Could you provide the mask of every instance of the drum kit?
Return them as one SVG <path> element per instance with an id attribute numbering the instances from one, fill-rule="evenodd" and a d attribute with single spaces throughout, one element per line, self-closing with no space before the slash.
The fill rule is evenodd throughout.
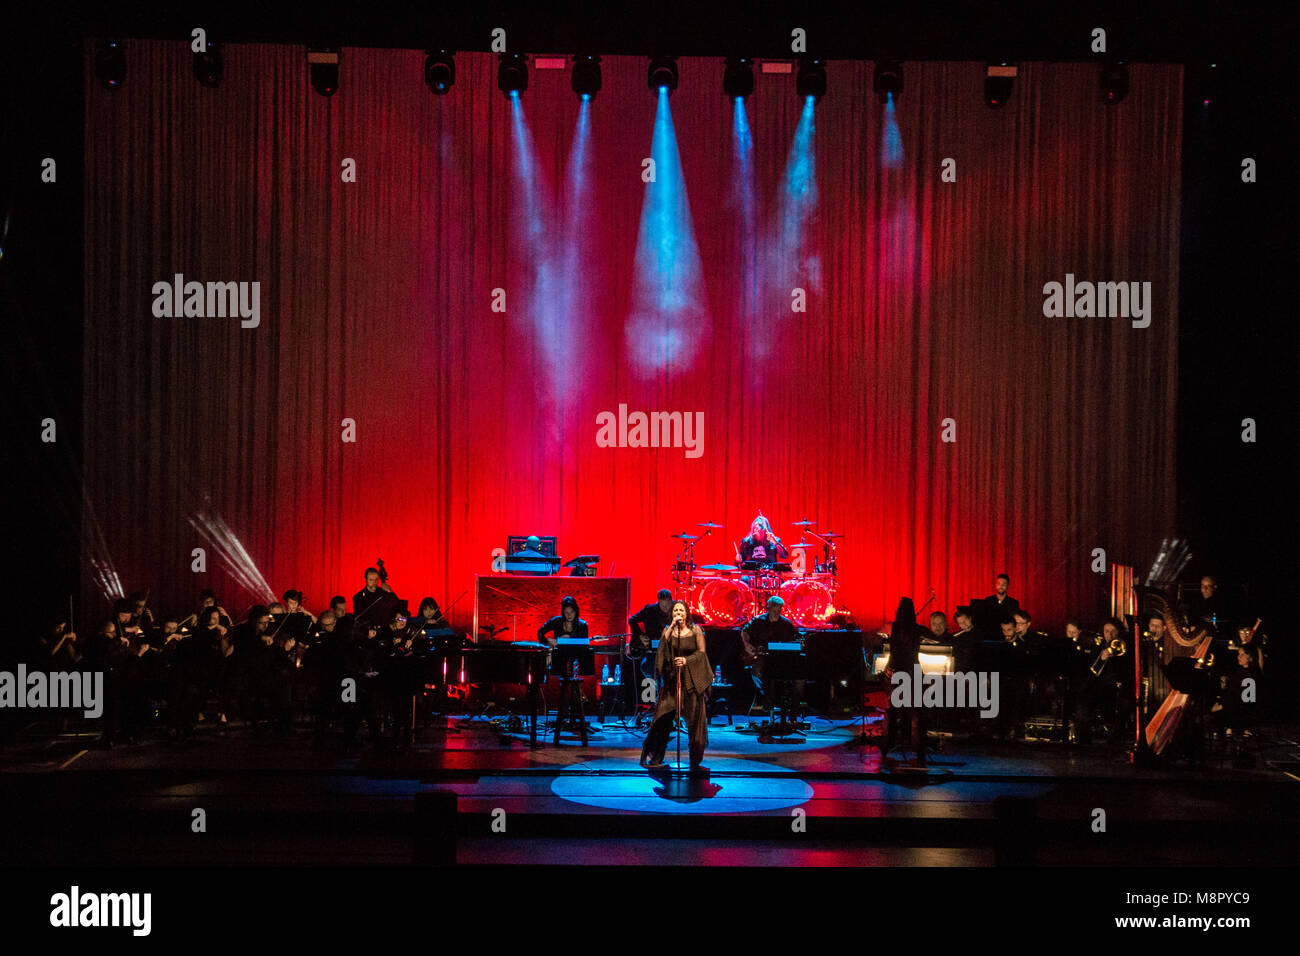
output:
<path id="1" fill-rule="evenodd" d="M 724 526 L 710 521 L 697 524 L 704 534 L 681 533 L 670 536 L 682 542 L 682 549 L 673 561 L 672 574 L 678 593 L 684 596 L 694 615 L 704 624 L 727 627 L 740 625 L 761 612 L 770 596 L 776 595 L 784 600 L 783 614 L 801 628 L 828 627 L 831 616 L 837 613 L 836 596 L 838 589 L 836 543 L 844 535 L 831 531 L 819 534 L 811 530 L 817 523 L 806 519 L 792 523 L 802 532 L 800 541 L 786 546 L 793 555 L 793 561 L 743 561 L 737 564 L 696 565 L 694 558 L 696 543 Z M 818 562 L 812 553 L 820 545 L 823 559 Z M 807 540 L 810 534 L 816 541 Z"/>

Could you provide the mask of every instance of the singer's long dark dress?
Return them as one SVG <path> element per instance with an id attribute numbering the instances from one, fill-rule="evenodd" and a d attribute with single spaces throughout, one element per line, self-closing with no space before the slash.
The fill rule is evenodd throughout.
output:
<path id="1" fill-rule="evenodd" d="M 661 636 L 656 663 L 656 672 L 664 679 L 654 719 L 648 732 L 643 750 L 643 757 L 648 756 L 651 762 L 661 763 L 665 756 L 677 708 L 677 669 L 673 661 L 676 656 L 686 657 L 686 664 L 682 669 L 682 712 L 689 735 L 690 762 L 692 766 L 700 765 L 708 740 L 707 695 L 713 680 L 712 668 L 706 655 L 704 634 L 697 624 L 675 633 L 673 627 L 666 628 Z"/>

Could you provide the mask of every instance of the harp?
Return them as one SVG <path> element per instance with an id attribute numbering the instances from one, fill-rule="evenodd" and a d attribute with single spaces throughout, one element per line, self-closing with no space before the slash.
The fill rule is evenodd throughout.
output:
<path id="1" fill-rule="evenodd" d="M 1201 629 L 1191 629 L 1183 625 L 1176 610 L 1163 592 L 1154 588 L 1140 587 L 1135 590 L 1153 606 L 1162 613 L 1166 621 L 1166 631 L 1171 641 L 1162 657 L 1166 664 L 1175 658 L 1186 657 L 1203 660 L 1214 638 Z M 1173 739 L 1189 700 L 1189 694 L 1170 688 L 1161 704 L 1145 727 L 1144 736 L 1147 745 L 1154 754 L 1160 755 Z"/>

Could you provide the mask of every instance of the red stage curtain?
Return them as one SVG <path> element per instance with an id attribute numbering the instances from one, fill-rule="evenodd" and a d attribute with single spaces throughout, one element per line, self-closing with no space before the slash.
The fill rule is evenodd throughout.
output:
<path id="1" fill-rule="evenodd" d="M 796 260 L 762 251 L 735 198 L 732 105 L 721 92 L 722 59 L 683 59 L 671 107 L 701 266 L 700 311 L 683 360 L 646 375 L 627 350 L 638 238 L 656 108 L 641 58 L 605 57 L 603 90 L 591 104 L 590 178 L 576 197 L 564 186 L 579 107 L 566 71 L 533 71 L 521 104 L 536 152 L 534 189 L 521 192 L 510 103 L 496 88 L 493 56 L 461 53 L 451 94 L 435 98 L 423 84 L 421 52 L 343 48 L 340 91 L 328 100 L 311 91 L 302 47 L 229 45 L 219 89 L 195 83 L 186 42 L 128 41 L 126 85 L 112 93 L 95 84 L 87 47 L 85 433 L 88 555 L 107 553 L 128 590 L 150 584 L 159 603 L 188 608 L 199 587 L 214 586 L 234 613 L 261 597 L 230 576 L 209 546 L 207 573 L 191 572 L 191 549 L 207 545 L 188 520 L 200 510 L 225 522 L 274 591 L 302 587 L 312 608 L 361 586 L 361 570 L 383 556 L 400 596 L 455 599 L 510 533 L 557 534 L 562 554 L 599 553 L 603 572 L 632 576 L 635 602 L 665 584 L 677 533 L 711 518 L 727 528 L 700 544 L 699 562 L 726 560 L 759 508 L 790 541 L 804 516 L 840 533 L 841 600 L 868 626 L 887 618 L 902 593 L 923 601 L 932 586 L 942 609 L 990 592 L 995 572 L 1009 571 L 1013 593 L 1045 623 L 1102 612 L 1105 578 L 1091 570 L 1093 548 L 1141 569 L 1173 522 L 1182 68 L 1135 64 L 1129 98 L 1116 108 L 1100 104 L 1096 64 L 1024 64 L 1004 111 L 983 106 L 981 63 L 909 64 L 897 116 L 904 161 L 894 170 L 881 164 L 882 109 L 871 92 L 872 63 L 830 63 L 828 95 L 815 108 L 816 211 Z M 749 103 L 758 230 L 770 236 L 780 213 L 779 188 L 802 107 L 789 76 L 761 76 Z M 1042 286 L 1070 273 L 1081 280 L 1150 281 L 1155 305 L 1148 329 L 1117 318 L 1044 318 Z M 179 272 L 189 281 L 260 281 L 261 327 L 244 330 L 234 318 L 154 318 L 152 285 Z M 597 448 L 597 414 L 628 409 L 704 413 L 703 456 L 672 449 Z M 540 308 L 522 219 L 532 213 L 548 237 L 576 215 L 580 269 L 559 308 Z M 792 313 L 789 276 L 807 287 L 807 312 Z M 356 421 L 356 443 L 341 442 L 342 419 Z M 943 419 L 955 420 L 956 443 L 940 441 Z M 944 159 L 955 160 L 957 182 L 941 181 Z M 341 181 L 346 158 L 356 160 L 357 182 Z M 496 288 L 506 290 L 506 314 L 491 310 Z M 470 597 L 452 615 L 468 621 Z"/>

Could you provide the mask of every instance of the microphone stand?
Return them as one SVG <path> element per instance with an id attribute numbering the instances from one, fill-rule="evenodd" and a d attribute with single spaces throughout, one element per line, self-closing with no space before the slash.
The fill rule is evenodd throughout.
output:
<path id="1" fill-rule="evenodd" d="M 676 703 L 677 741 L 676 745 L 677 755 L 676 773 L 681 774 L 681 738 L 683 719 L 682 680 L 682 667 L 679 663 L 677 667 L 676 680 L 676 690 L 677 694 Z M 680 657 L 680 649 L 679 632 L 674 627 L 674 657 Z"/>

